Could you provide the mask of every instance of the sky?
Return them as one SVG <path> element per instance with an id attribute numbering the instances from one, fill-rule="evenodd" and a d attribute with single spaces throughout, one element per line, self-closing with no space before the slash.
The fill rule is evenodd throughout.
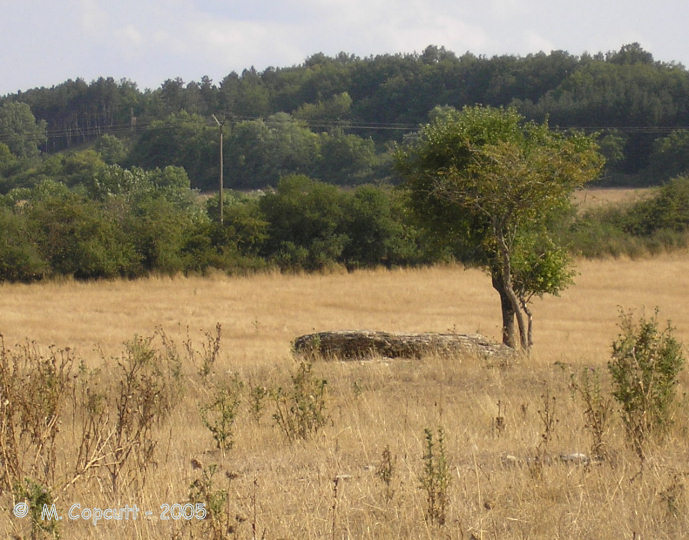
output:
<path id="1" fill-rule="evenodd" d="M 525 54 L 563 50 L 576 55 L 618 50 L 622 45 L 637 42 L 657 60 L 689 65 L 689 39 L 685 39 L 689 10 L 689 0 L 413 0 L 0 0 L 0 96 L 37 87 L 50 87 L 78 77 L 90 82 L 100 76 L 134 81 L 140 89 L 157 89 L 165 80 L 179 77 L 187 82 L 209 76 L 216 84 L 232 71 L 239 73 L 246 68 L 286 67 L 300 64 L 315 52 L 333 56 L 342 51 L 362 57 L 379 54 L 421 52 L 429 45 L 443 46 L 459 55 L 468 51 L 477 55 Z"/>

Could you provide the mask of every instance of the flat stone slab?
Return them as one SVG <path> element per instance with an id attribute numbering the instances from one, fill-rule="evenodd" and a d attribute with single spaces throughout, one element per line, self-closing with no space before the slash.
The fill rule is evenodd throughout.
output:
<path id="1" fill-rule="evenodd" d="M 434 333 L 421 333 L 407 334 L 356 330 L 358 331 L 326 331 L 300 336 L 293 341 L 294 352 L 300 355 L 329 359 L 354 360 L 375 357 L 398 358 L 419 358 L 429 355 L 437 355 L 449 357 L 471 356 L 499 360 L 512 360 L 517 357 L 514 350 L 501 344 L 497 344 L 478 334 Z"/>

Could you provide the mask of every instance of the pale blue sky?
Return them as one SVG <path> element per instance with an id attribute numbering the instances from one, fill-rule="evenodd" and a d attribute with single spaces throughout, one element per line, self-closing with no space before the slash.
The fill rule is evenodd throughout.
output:
<path id="1" fill-rule="evenodd" d="M 227 73 L 254 66 L 259 70 L 298 64 L 317 51 L 333 56 L 341 51 L 366 56 L 390 52 L 420 52 L 429 44 L 444 46 L 460 55 L 467 51 L 479 55 L 524 54 L 561 49 L 575 54 L 613 50 L 627 43 L 638 42 L 658 60 L 679 62 L 689 67 L 689 40 L 685 38 L 689 14 L 689 1 L 685 0 L 446 0 L 189 0 L 0 0 L 0 95 L 40 86 L 51 86 L 79 76 L 89 82 L 100 76 L 131 79 L 142 88 L 156 88 L 166 79 L 180 77 L 186 81 L 199 80 L 205 74 L 218 83 Z"/>

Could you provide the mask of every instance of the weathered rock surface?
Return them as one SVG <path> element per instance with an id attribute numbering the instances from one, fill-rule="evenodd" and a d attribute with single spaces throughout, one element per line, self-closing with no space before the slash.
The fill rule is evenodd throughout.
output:
<path id="1" fill-rule="evenodd" d="M 511 454 L 503 454 L 501 457 L 501 462 L 504 467 L 526 466 L 539 465 L 552 465 L 559 463 L 573 465 L 581 465 L 602 464 L 602 458 L 590 457 L 583 453 L 575 452 L 568 454 L 561 454 L 556 458 L 551 456 L 537 457 L 529 456 L 521 458 Z"/>
<path id="2" fill-rule="evenodd" d="M 401 334 L 376 331 L 328 331 L 304 335 L 295 339 L 293 343 L 294 351 L 301 355 L 330 359 L 335 358 L 344 360 L 353 359 L 364 359 L 376 356 L 390 358 L 418 358 L 433 354 L 450 357 L 469 356 L 506 361 L 517 358 L 514 350 L 501 344 L 497 344 L 478 334 L 432 333 Z"/>

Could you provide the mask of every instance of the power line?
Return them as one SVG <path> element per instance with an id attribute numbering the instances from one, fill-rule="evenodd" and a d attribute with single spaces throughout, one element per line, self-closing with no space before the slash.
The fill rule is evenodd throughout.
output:
<path id="1" fill-rule="evenodd" d="M 123 124 L 80 126 L 76 125 L 68 127 L 48 129 L 41 135 L 36 135 L 25 140 L 32 142 L 38 142 L 70 138 L 92 139 L 107 134 L 114 135 L 129 134 L 133 132 L 131 123 Z M 295 119 L 296 123 L 302 123 L 307 127 L 311 129 L 354 131 L 388 131 L 413 132 L 419 130 L 419 124 L 395 122 L 341 121 L 329 121 L 305 122 Z M 624 133 L 657 134 L 667 134 L 677 131 L 689 131 L 689 126 L 660 126 L 606 125 L 581 125 L 568 126 L 558 125 L 551 128 L 558 130 L 579 130 L 589 132 L 619 131 Z M 160 131 L 167 132 L 177 130 L 178 126 L 162 124 L 153 126 L 164 121 L 158 120 L 152 120 L 145 123 L 139 123 L 135 128 L 135 133 L 139 134 L 143 132 Z M 247 122 L 253 122 L 261 120 L 269 124 L 270 117 L 252 116 L 239 116 L 234 118 L 232 124 Z M 0 134 L 0 142 L 13 140 L 12 134 Z M 209 122 L 208 127 L 213 127 Z"/>

